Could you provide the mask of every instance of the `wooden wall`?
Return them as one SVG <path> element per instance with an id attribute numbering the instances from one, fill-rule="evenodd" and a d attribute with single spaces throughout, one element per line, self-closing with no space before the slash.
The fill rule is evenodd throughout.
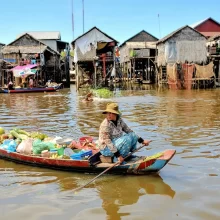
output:
<path id="1" fill-rule="evenodd" d="M 120 63 L 129 62 L 130 60 L 130 50 L 133 49 L 139 49 L 137 48 L 141 49 L 145 48 L 156 49 L 156 42 L 126 42 L 126 44 L 120 48 Z"/>

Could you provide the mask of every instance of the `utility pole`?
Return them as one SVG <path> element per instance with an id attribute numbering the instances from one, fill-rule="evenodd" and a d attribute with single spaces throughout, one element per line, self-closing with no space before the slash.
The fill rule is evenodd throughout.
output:
<path id="1" fill-rule="evenodd" d="M 72 1 L 72 29 L 73 39 L 74 41 L 74 20 L 73 7 L 73 0 Z"/>
<path id="2" fill-rule="evenodd" d="M 82 8 L 83 22 L 83 35 L 84 33 L 84 0 L 82 0 Z"/>
<path id="3" fill-rule="evenodd" d="M 160 21 L 160 16 L 158 12 L 158 18 L 159 30 L 159 36 L 161 39 L 161 34 Z"/>

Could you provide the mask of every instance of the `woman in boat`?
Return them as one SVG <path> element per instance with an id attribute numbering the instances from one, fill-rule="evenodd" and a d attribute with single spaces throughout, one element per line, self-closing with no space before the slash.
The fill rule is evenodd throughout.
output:
<path id="1" fill-rule="evenodd" d="M 131 152 L 135 150 L 137 142 L 138 142 L 146 146 L 148 146 L 150 142 L 150 140 L 145 140 L 140 137 L 131 130 L 123 120 L 121 117 L 117 103 L 108 103 L 106 107 L 106 110 L 102 113 L 107 115 L 106 116 L 106 117 L 103 121 L 100 126 L 99 135 L 99 139 L 98 143 L 100 150 L 100 151 L 103 156 L 107 156 L 114 157 L 113 162 L 117 162 L 118 160 L 121 164 L 123 162 L 125 157 Z"/>

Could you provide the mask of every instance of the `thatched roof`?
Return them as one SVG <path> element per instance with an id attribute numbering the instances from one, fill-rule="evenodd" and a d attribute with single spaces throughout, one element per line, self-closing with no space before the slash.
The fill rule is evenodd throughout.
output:
<path id="1" fill-rule="evenodd" d="M 2 51 L 4 55 L 5 54 L 17 53 L 28 54 L 33 54 L 40 53 L 44 52 L 47 48 L 47 46 L 43 45 L 39 46 L 5 46 Z"/>
<path id="2" fill-rule="evenodd" d="M 5 44 L 0 42 L 0 45 L 4 46 Z"/>
<path id="3" fill-rule="evenodd" d="M 125 45 L 127 41 L 128 42 L 147 42 L 158 41 L 158 38 L 157 38 L 144 30 L 141 31 L 130 38 L 122 43 L 120 46 L 121 47 Z"/>
<path id="4" fill-rule="evenodd" d="M 182 31 L 183 29 L 188 28 L 189 28 L 195 32 L 197 32 L 200 36 L 205 38 L 205 36 L 196 30 L 191 27 L 187 25 L 184 26 L 172 32 L 163 38 L 158 41 L 157 44 L 158 46 L 158 44 L 166 42 L 167 40 L 174 36 L 178 33 Z"/>
<path id="5" fill-rule="evenodd" d="M 59 53 L 48 46 L 42 42 L 34 38 L 34 37 L 27 33 L 24 34 L 9 44 L 5 46 L 2 50 L 2 52 L 3 54 L 20 53 L 28 54 L 41 53 L 47 50 L 53 54 L 59 54 Z M 37 42 L 35 45 L 14 45 L 15 43 L 25 36 L 25 35 L 29 38 Z"/>
<path id="6" fill-rule="evenodd" d="M 33 31 L 29 32 L 26 32 L 21 34 L 16 37 L 19 38 L 22 36 L 26 33 L 30 35 L 39 40 L 61 40 L 61 35 L 59 31 Z"/>
<path id="7" fill-rule="evenodd" d="M 95 29 L 102 33 L 103 34 L 107 37 L 111 39 L 113 40 L 111 41 L 116 41 L 114 42 L 118 43 L 118 41 L 108 35 L 95 26 L 95 27 L 92 28 L 85 33 L 81 35 L 72 41 L 71 44 L 74 44 L 76 40 L 77 40 L 87 34 L 91 31 Z"/>

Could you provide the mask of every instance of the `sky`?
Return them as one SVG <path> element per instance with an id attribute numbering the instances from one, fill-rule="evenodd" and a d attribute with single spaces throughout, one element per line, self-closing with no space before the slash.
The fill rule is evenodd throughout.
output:
<path id="1" fill-rule="evenodd" d="M 84 0 L 84 33 L 95 26 L 104 32 L 121 43 L 143 30 L 160 39 L 170 33 L 183 26 L 192 24 L 210 17 L 220 23 L 220 9 L 219 0 L 213 0 L 209 3 L 201 0 L 183 0 L 118 0 Z M 83 0 L 46 0 L 42 1 L 18 0 L 1 0 L 0 27 L 0 42 L 7 44 L 15 40 L 19 34 L 30 31 L 60 31 L 61 35 L 61 40 L 69 42 L 83 34 Z M 72 13 L 73 11 L 74 22 L 72 20 Z M 74 32 L 73 30 L 72 25 L 74 24 Z"/>

